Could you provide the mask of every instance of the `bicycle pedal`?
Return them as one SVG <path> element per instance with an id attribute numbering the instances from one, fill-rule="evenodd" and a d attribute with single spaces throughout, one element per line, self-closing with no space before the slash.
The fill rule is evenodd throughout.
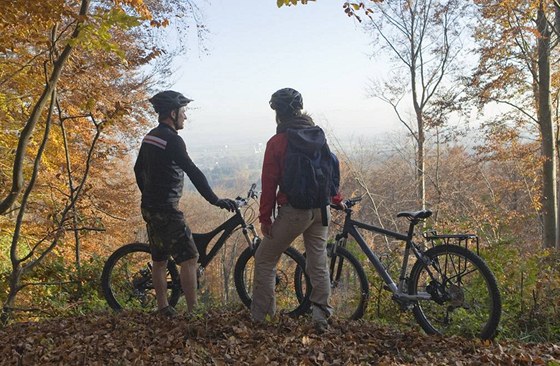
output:
<path id="1" fill-rule="evenodd" d="M 389 286 L 385 285 L 383 285 L 382 288 L 383 289 L 387 291 L 391 292 L 391 288 L 390 290 Z"/>

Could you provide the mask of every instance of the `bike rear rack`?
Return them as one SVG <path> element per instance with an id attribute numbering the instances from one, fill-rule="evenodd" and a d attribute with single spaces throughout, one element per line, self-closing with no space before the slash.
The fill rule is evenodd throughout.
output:
<path id="1" fill-rule="evenodd" d="M 441 243 L 446 244 L 453 244 L 464 247 L 469 250 L 469 243 L 474 243 L 476 246 L 476 254 L 480 256 L 479 249 L 479 237 L 474 234 L 439 234 L 434 230 L 423 233 L 423 236 L 431 245 L 433 247 Z"/>

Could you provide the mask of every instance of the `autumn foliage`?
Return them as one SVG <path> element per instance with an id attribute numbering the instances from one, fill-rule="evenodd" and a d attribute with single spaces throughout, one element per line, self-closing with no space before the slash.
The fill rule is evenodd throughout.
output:
<path id="1" fill-rule="evenodd" d="M 364 323 L 336 322 L 328 338 L 310 334 L 305 321 L 282 320 L 265 329 L 252 327 L 244 310 L 219 310 L 189 323 L 156 322 L 146 314 L 127 313 L 121 316 L 104 313 L 107 307 L 99 292 L 99 275 L 107 255 L 126 242 L 147 240 L 139 210 L 139 196 L 131 169 L 140 138 L 155 120 L 145 100 L 154 88 L 160 88 L 170 74 L 169 61 L 185 48 L 165 41 L 165 30 L 185 32 L 184 23 L 196 8 L 190 1 L 0 1 L 0 204 L 0 300 L 3 304 L 2 321 L 15 323 L 0 331 L 0 352 L 13 362 L 78 363 L 88 360 L 110 365 L 114 357 L 141 362 L 202 362 L 228 363 L 232 360 L 266 364 L 360 362 L 431 364 L 477 360 L 481 363 L 538 363 L 560 358 L 558 348 L 550 345 L 486 344 L 454 339 L 444 341 L 408 331 L 415 328 L 403 314 L 397 311 L 386 290 L 363 257 L 373 291 Z M 484 24 L 474 32 L 478 62 L 472 73 L 455 80 L 461 87 L 461 102 L 472 115 L 475 128 L 469 131 L 463 115 L 458 127 L 447 123 L 456 116 L 434 106 L 446 124 L 438 123 L 428 114 L 424 142 L 425 206 L 435 212 L 424 228 L 444 233 L 469 232 L 479 235 L 481 253 L 497 276 L 503 298 L 504 316 L 497 338 L 558 342 L 560 325 L 560 260 L 554 248 L 543 250 L 547 199 L 543 188 L 548 159 L 543 153 L 543 134 L 539 117 L 538 69 L 534 55 L 540 34 L 531 24 L 540 2 L 476 0 Z M 371 142 L 336 149 L 342 163 L 342 192 L 346 197 L 364 195 L 356 218 L 402 232 L 407 224 L 395 218 L 398 211 L 419 209 L 417 147 L 412 126 L 410 133 L 387 137 L 379 144 Z M 239 302 L 231 283 L 231 270 L 241 244 L 233 239 L 205 272 L 200 297 L 204 306 L 235 304 Z M 183 202 L 188 221 L 194 232 L 210 231 L 228 215 L 208 205 L 196 193 L 186 192 Z M 244 171 L 227 181 L 216 171 L 206 171 L 217 183 L 212 187 L 223 196 L 234 197 L 245 192 L 251 182 Z M 397 247 L 379 235 L 366 236 L 389 268 L 398 261 Z M 552 126 L 558 131 L 560 72 L 557 63 L 551 63 Z M 360 15 L 364 23 L 380 1 L 340 3 L 347 15 Z M 169 334 L 156 345 L 141 343 L 156 333 Z M 506 108 L 485 116 L 485 108 L 504 101 Z M 74 315 L 76 319 L 48 320 L 40 324 L 22 322 Z M 558 58 L 557 34 L 552 33 L 551 54 Z M 379 328 L 379 324 L 404 324 L 398 331 Z M 331 237 L 339 227 L 341 218 L 334 214 Z M 517 40 L 531 40 L 518 49 L 509 46 Z M 508 17 L 518 15 L 522 23 L 512 26 Z M 308 2 L 287 0 L 277 2 L 278 6 Z M 420 354 L 420 343 L 434 352 Z M 278 354 L 278 343 L 286 349 Z M 131 337 L 132 332 L 146 337 Z"/>
<path id="2" fill-rule="evenodd" d="M 133 234 L 116 230 L 111 240 L 90 234 L 110 230 L 125 221 L 135 205 L 137 194 L 133 186 L 128 167 L 132 149 L 147 123 L 146 111 L 148 90 L 159 83 L 159 77 L 166 74 L 169 57 L 177 52 L 176 46 L 162 45 L 157 41 L 160 28 L 167 26 L 180 26 L 170 9 L 187 11 L 190 4 L 179 5 L 169 2 L 117 1 L 83 1 L 79 2 L 55 1 L 38 4 L 24 1 L 2 2 L 0 26 L 3 36 L 0 42 L 0 118 L 4 133 L 0 139 L 3 152 L 0 157 L 0 210 L 4 215 L 0 222 L 2 247 L 6 249 L 1 268 L 9 280 L 1 286 L 6 292 L 2 316 L 4 322 L 12 313 L 24 312 L 30 309 L 25 303 L 44 292 L 37 287 L 52 286 L 75 284 L 79 294 L 82 286 L 82 257 L 88 258 L 93 254 L 104 254 L 117 243 L 129 239 Z M 43 262 L 64 266 L 54 282 L 44 279 L 26 282 L 24 278 Z M 28 290 L 28 295 L 16 307 L 15 298 L 22 289 Z M 179 22 L 191 21 L 183 16 Z"/>
<path id="3" fill-rule="evenodd" d="M 102 313 L 52 320 L 39 324 L 19 323 L 0 331 L 0 351 L 5 356 L 0 364 L 69 364 L 108 365 L 131 364 L 268 365 L 496 365 L 504 364 L 519 365 L 552 365 L 560 361 L 560 348 L 556 343 L 526 344 L 510 341 L 490 343 L 459 338 L 443 339 L 439 337 L 430 337 L 414 331 L 405 332 L 362 321 L 334 322 L 326 334 L 316 334 L 308 320 L 282 318 L 267 325 L 255 325 L 250 322 L 247 309 L 229 309 L 213 309 L 199 318 L 171 320 L 135 313 L 108 314 Z"/>

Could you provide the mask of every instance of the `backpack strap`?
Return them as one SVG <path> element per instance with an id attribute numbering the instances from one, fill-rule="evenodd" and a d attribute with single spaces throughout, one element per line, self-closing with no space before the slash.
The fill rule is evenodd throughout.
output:
<path id="1" fill-rule="evenodd" d="M 324 226 L 328 226 L 328 219 L 327 206 L 323 206 L 321 207 L 322 225 Z"/>

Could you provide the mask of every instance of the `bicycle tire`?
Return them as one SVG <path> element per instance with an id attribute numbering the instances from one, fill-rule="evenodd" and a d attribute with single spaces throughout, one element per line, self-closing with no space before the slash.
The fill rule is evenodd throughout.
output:
<path id="1" fill-rule="evenodd" d="M 477 337 L 484 339 L 490 339 L 495 336 L 501 315 L 501 300 L 497 282 L 493 274 L 482 258 L 465 248 L 454 245 L 439 245 L 428 250 L 425 254 L 430 260 L 429 269 L 433 274 L 435 278 L 428 274 L 426 261 L 418 260 L 411 270 L 409 282 L 409 295 L 416 295 L 420 291 L 429 293 L 433 299 L 427 300 L 418 300 L 413 307 L 413 313 L 416 320 L 427 334 L 455 335 Z"/>
<path id="2" fill-rule="evenodd" d="M 366 310 L 369 298 L 369 283 L 363 267 L 356 257 L 345 248 L 341 247 L 336 247 L 336 252 L 333 256 L 333 244 L 328 244 L 327 247 L 329 271 L 329 276 L 331 288 L 331 293 L 329 299 L 329 304 L 333 307 L 334 315 L 342 319 L 356 320 L 362 318 Z M 301 286 L 301 282 L 296 282 L 296 294 L 300 297 L 302 293 Z M 299 271 L 303 270 L 299 267 Z"/>
<path id="3" fill-rule="evenodd" d="M 144 311 L 153 311 L 157 309 L 157 303 L 155 297 L 155 291 L 152 284 L 151 257 L 149 246 L 143 243 L 131 243 L 121 247 L 111 254 L 105 263 L 101 277 L 102 292 L 109 306 L 114 310 L 133 309 Z M 167 265 L 168 275 L 168 301 L 170 306 L 175 306 L 180 298 L 181 292 L 179 273 L 174 262 L 169 260 Z"/>
<path id="4" fill-rule="evenodd" d="M 355 320 L 362 318 L 367 307 L 369 296 L 369 284 L 366 275 L 362 266 L 356 257 L 343 247 L 337 247 L 333 256 L 332 244 L 329 244 L 327 248 L 329 255 L 329 268 L 331 287 L 331 294 L 329 300 L 330 304 L 334 309 L 334 314 L 341 318 Z"/>
<path id="5" fill-rule="evenodd" d="M 284 313 L 292 317 L 296 317 L 305 313 L 310 306 L 309 299 L 309 293 L 304 289 L 305 294 L 302 299 L 297 297 L 294 290 L 294 284 L 297 267 L 305 267 L 305 259 L 296 249 L 289 247 L 282 255 L 278 263 L 276 271 L 276 281 L 275 292 L 277 312 Z M 251 307 L 252 299 L 253 282 L 254 260 L 254 251 L 247 247 L 238 258 L 234 271 L 234 279 L 237 292 L 243 304 L 249 308 Z M 311 289 L 309 278 L 305 274 L 305 282 Z"/>

